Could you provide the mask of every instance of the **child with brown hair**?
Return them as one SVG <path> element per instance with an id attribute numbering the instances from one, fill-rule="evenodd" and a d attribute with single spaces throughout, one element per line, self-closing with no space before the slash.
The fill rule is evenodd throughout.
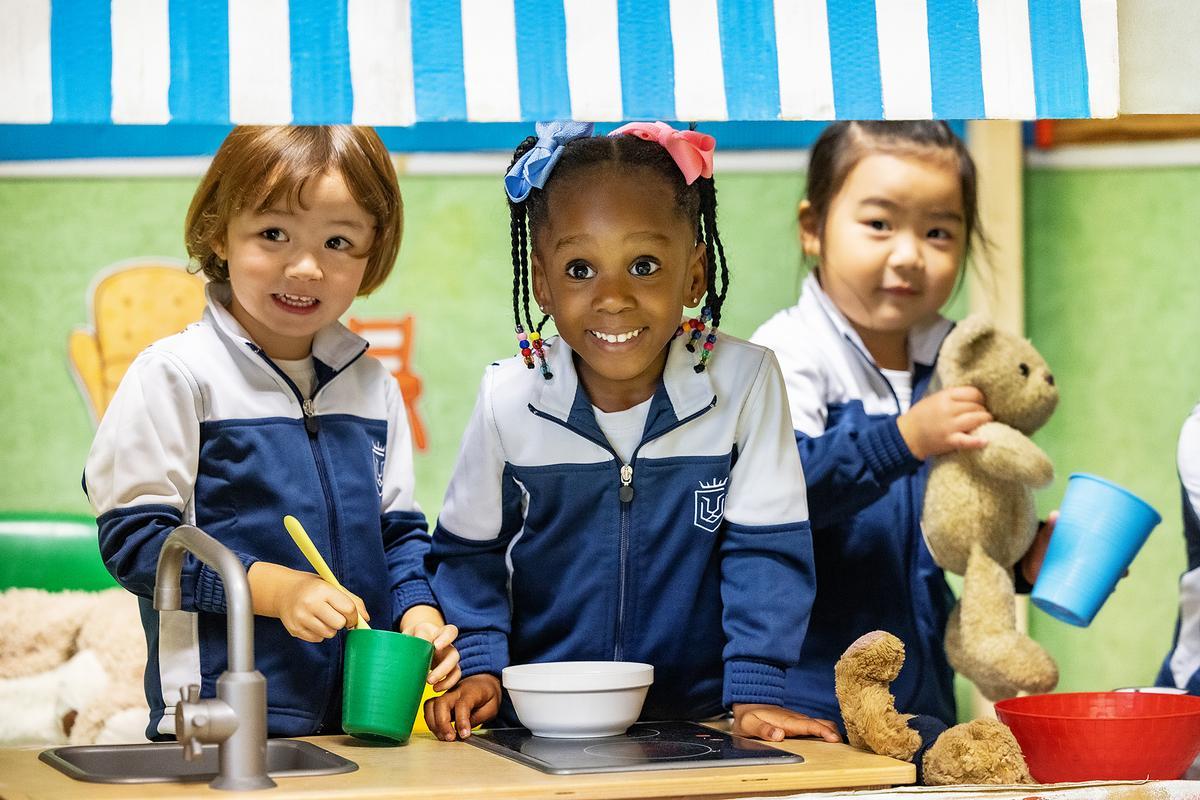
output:
<path id="1" fill-rule="evenodd" d="M 340 729 L 343 629 L 356 626 L 360 618 L 434 641 L 436 655 L 428 681 L 443 689 L 457 681 L 456 628 L 445 625 L 421 570 L 428 524 L 415 502 L 409 426 L 398 387 L 383 365 L 365 354 L 367 343 L 337 322 L 355 297 L 375 290 L 390 273 L 401 241 L 403 209 L 397 179 L 386 149 L 373 129 L 347 126 L 253 127 L 236 127 L 222 144 L 193 198 L 184 227 L 188 252 L 209 279 L 206 310 L 200 322 L 149 347 L 132 363 L 99 426 L 85 470 L 84 485 L 98 518 L 100 550 L 108 569 L 123 586 L 138 596 L 149 649 L 145 685 L 150 710 L 150 738 L 173 735 L 173 706 L 185 686 L 199 684 L 202 696 L 214 696 L 216 679 L 227 666 L 224 586 L 214 570 L 189 556 L 182 577 L 182 611 L 155 611 L 152 600 L 158 554 L 167 535 L 180 524 L 195 524 L 233 551 L 245 565 L 257 616 L 254 642 L 258 668 L 268 679 L 268 727 L 270 735 L 303 736 Z M 314 574 L 282 527 L 286 513 L 299 518 L 347 591 L 338 591 Z"/>

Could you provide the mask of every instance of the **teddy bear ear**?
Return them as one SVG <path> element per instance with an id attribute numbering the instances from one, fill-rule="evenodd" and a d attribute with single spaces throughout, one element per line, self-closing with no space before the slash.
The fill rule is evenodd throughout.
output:
<path id="1" fill-rule="evenodd" d="M 981 314 L 973 314 L 957 324 L 944 343 L 940 359 L 958 369 L 962 369 L 976 362 L 979 357 L 992 343 L 996 330 L 991 320 Z"/>

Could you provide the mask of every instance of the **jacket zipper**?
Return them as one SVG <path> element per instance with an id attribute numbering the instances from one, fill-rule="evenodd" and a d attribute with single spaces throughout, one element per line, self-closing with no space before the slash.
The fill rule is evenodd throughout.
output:
<path id="1" fill-rule="evenodd" d="M 653 441 L 704 414 L 716 405 L 715 395 L 709 404 L 699 411 L 639 442 L 630 459 L 630 463 L 622 463 L 618 471 L 618 498 L 620 503 L 618 585 L 618 600 L 616 626 L 614 638 L 613 661 L 623 661 L 624 613 L 626 586 L 626 568 L 629 547 L 631 506 L 635 494 L 633 484 L 634 470 L 633 465 L 641 448 L 646 444 Z M 540 411 L 529 403 L 528 408 L 535 415 L 553 422 L 594 443 L 611 453 L 620 464 L 622 460 L 608 441 L 587 435 L 560 419 Z"/>
<path id="2" fill-rule="evenodd" d="M 341 575 L 336 519 L 325 461 L 321 455 L 317 438 L 321 428 L 315 410 L 315 397 L 333 380 L 366 352 L 366 347 L 322 384 L 318 385 L 310 398 L 304 398 L 298 387 L 285 372 L 269 358 L 261 348 L 251 346 L 274 371 L 280 375 L 291 389 L 301 406 L 306 431 L 325 502 L 329 527 L 330 556 L 333 563 L 331 568 L 336 575 Z M 319 733 L 324 726 L 324 721 L 329 711 L 333 692 L 328 685 L 323 693 L 325 698 L 320 714 L 316 721 Z M 333 662 L 335 668 L 332 683 L 337 681 L 336 671 L 343 661 L 343 637 L 335 637 L 337 653 Z"/>
<path id="3" fill-rule="evenodd" d="M 629 545 L 629 527 L 634 490 L 632 484 L 634 470 L 632 464 L 626 464 L 620 467 L 619 475 L 620 483 L 618 493 L 620 504 L 619 547 L 619 580 L 617 622 L 614 643 L 614 661 L 623 661 L 624 613 L 626 578 L 626 567 Z M 635 454 L 631 461 L 636 459 L 636 448 Z"/>

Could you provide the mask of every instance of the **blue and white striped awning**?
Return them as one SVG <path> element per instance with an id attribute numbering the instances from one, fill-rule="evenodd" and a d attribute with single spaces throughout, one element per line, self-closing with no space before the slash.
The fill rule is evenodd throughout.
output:
<path id="1" fill-rule="evenodd" d="M 1066 118 L 1115 116 L 1118 106 L 1116 0 L 0 0 L 0 123 L 342 123 L 406 126 L 419 121 L 512 121 L 570 117 L 598 121 L 636 118 L 740 120 L 863 118 Z"/>

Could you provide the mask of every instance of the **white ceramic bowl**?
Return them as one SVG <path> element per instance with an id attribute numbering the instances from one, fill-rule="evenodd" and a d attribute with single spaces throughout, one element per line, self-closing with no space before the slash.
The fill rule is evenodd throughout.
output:
<path id="1" fill-rule="evenodd" d="M 511 666 L 503 669 L 501 681 L 511 697 L 518 718 L 534 735 L 549 738 L 583 738 L 620 735 L 638 719 L 649 686 L 653 681 L 653 667 L 647 664 L 631 662 L 581 661 L 562 661 Z"/>

